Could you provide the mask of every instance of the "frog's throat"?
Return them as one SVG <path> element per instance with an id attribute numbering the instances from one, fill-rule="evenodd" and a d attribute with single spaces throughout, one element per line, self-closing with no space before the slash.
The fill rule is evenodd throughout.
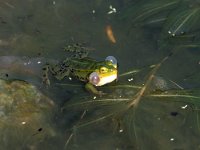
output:
<path id="1" fill-rule="evenodd" d="M 117 71 L 112 71 L 114 72 L 103 74 L 101 74 L 99 75 L 100 79 L 99 83 L 95 85 L 97 86 L 101 86 L 106 84 L 112 82 L 117 79 Z"/>

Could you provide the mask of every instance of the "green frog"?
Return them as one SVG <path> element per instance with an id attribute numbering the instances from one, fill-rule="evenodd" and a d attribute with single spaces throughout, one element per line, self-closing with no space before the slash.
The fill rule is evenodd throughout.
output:
<path id="1" fill-rule="evenodd" d="M 51 65 L 47 64 L 43 69 L 44 72 L 43 77 L 43 83 L 47 85 L 48 86 L 50 85 L 50 81 L 48 77 L 48 72 L 51 72 L 54 77 L 59 80 L 61 80 L 65 77 L 74 77 L 77 79 L 86 83 L 85 86 L 86 89 L 94 94 L 99 95 L 105 94 L 101 91 L 99 91 L 95 88 L 98 86 L 101 86 L 106 84 L 112 82 L 117 79 L 117 61 L 113 56 L 109 56 L 103 61 L 97 61 L 93 59 L 88 57 L 89 52 L 88 48 L 85 47 L 81 44 L 72 44 L 64 48 L 65 51 L 68 51 L 74 53 L 74 55 L 70 57 L 55 65 Z"/>

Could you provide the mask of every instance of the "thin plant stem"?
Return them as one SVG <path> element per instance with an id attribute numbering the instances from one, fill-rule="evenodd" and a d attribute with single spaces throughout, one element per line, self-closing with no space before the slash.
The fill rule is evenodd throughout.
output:
<path id="1" fill-rule="evenodd" d="M 131 102 L 128 106 L 128 108 L 132 107 L 133 106 L 137 106 L 139 102 L 141 99 L 141 98 L 144 94 L 146 90 L 150 85 L 150 84 L 152 81 L 155 75 L 155 74 L 157 71 L 161 66 L 172 54 L 171 53 L 163 59 L 162 60 L 162 61 L 155 66 L 149 76 L 146 82 L 139 92 L 138 92 Z"/>
<path id="2" fill-rule="evenodd" d="M 68 145 L 74 136 L 74 132 L 72 132 L 66 142 L 64 146 L 64 149 L 66 149 Z M 80 118 L 77 124 L 73 126 L 73 128 L 83 119 L 86 114 L 86 110 L 84 110 L 80 117 Z"/>

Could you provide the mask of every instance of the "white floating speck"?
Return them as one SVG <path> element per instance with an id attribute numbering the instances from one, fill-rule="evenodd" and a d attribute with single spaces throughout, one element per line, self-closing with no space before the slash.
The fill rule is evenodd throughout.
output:
<path id="1" fill-rule="evenodd" d="M 69 80 L 72 80 L 71 76 L 70 78 L 69 76 Z"/>
<path id="2" fill-rule="evenodd" d="M 129 81 L 129 82 L 133 80 L 133 78 L 131 78 L 127 80 Z"/>
<path id="3" fill-rule="evenodd" d="M 96 96 L 94 96 L 93 99 L 96 99 Z"/>
<path id="4" fill-rule="evenodd" d="M 170 138 L 170 141 L 174 141 L 174 138 Z"/>
<path id="5" fill-rule="evenodd" d="M 57 4 L 55 3 L 57 2 L 53 1 L 53 5 Z"/>
<path id="6" fill-rule="evenodd" d="M 107 12 L 107 14 L 112 14 L 113 12 L 114 11 L 111 11 Z"/>
<path id="7" fill-rule="evenodd" d="M 188 105 L 183 106 L 180 108 L 185 109 L 186 109 Z"/>
<path id="8" fill-rule="evenodd" d="M 120 128 L 119 133 L 122 133 L 123 131 L 123 129 L 121 129 Z"/>
<path id="9" fill-rule="evenodd" d="M 171 34 L 171 31 L 168 31 L 169 34 Z"/>
<path id="10" fill-rule="evenodd" d="M 25 122 L 21 122 L 22 125 L 25 125 L 27 123 Z"/>
<path id="11" fill-rule="evenodd" d="M 29 59 L 29 61 L 24 63 L 24 65 L 28 65 L 32 63 L 31 62 Z"/>
<path id="12" fill-rule="evenodd" d="M 25 66 L 31 64 L 31 61 L 27 61 L 29 62 L 24 62 L 24 64 Z"/>
<path id="13" fill-rule="evenodd" d="M 96 11 L 94 10 L 92 10 L 93 15 Z"/>
<path id="14" fill-rule="evenodd" d="M 41 61 L 36 62 L 39 64 L 41 64 Z"/>
<path id="15" fill-rule="evenodd" d="M 109 14 L 116 13 L 117 12 L 116 8 L 113 8 L 111 4 L 109 7 L 109 8 L 111 10 L 106 13 Z"/>
<path id="16" fill-rule="evenodd" d="M 161 120 L 160 116 L 159 118 L 158 116 L 157 120 Z"/>

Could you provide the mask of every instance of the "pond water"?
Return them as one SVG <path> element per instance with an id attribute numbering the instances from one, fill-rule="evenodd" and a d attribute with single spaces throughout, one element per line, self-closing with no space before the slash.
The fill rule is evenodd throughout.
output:
<path id="1" fill-rule="evenodd" d="M 23 149 L 38 150 L 43 149 L 78 150 L 127 150 L 131 149 L 148 150 L 177 150 L 200 149 L 199 139 L 200 135 L 199 117 L 200 95 L 200 27 L 200 2 L 193 0 L 148 0 L 84 0 L 5 0 L 0 2 L 0 74 L 2 85 L 0 102 L 1 132 L 0 149 Z M 114 56 L 118 62 L 118 81 L 98 88 L 107 94 L 100 96 L 91 94 L 84 89 L 84 83 L 67 77 L 59 81 L 50 74 L 51 85 L 47 89 L 42 83 L 42 68 L 46 63 L 55 64 L 70 56 L 70 53 L 63 50 L 68 44 L 82 43 L 91 50 L 89 56 L 98 61 L 104 61 L 107 56 Z M 16 86 L 15 81 L 22 86 Z"/>

